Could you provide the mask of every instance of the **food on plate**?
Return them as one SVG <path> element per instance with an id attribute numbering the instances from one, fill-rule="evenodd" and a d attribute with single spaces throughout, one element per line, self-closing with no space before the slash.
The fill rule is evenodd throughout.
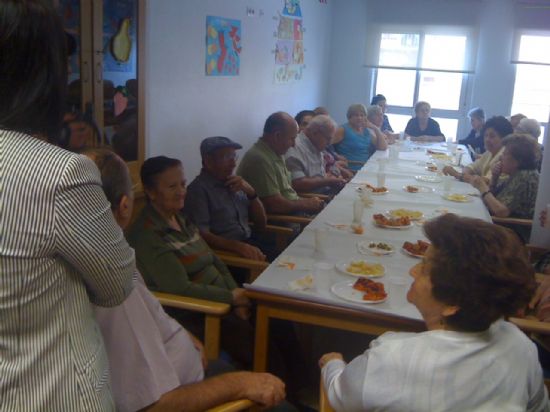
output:
<path id="1" fill-rule="evenodd" d="M 406 191 L 410 193 L 417 193 L 419 190 L 420 189 L 416 186 L 408 185 L 406 187 Z"/>
<path id="2" fill-rule="evenodd" d="M 384 286 L 381 282 L 376 282 L 366 278 L 360 278 L 354 283 L 353 288 L 364 293 L 363 300 L 368 301 L 376 301 L 386 299 L 387 295 L 385 291 Z"/>
<path id="3" fill-rule="evenodd" d="M 364 229 L 362 225 L 360 224 L 352 224 L 351 227 L 354 234 L 358 234 L 360 235 L 364 233 Z"/>
<path id="4" fill-rule="evenodd" d="M 470 198 L 468 195 L 460 194 L 452 193 L 454 194 L 449 194 L 445 196 L 446 199 L 457 202 L 467 202 L 471 199 Z"/>
<path id="5" fill-rule="evenodd" d="M 433 172 L 437 172 L 438 170 L 437 166 L 433 164 L 429 164 L 426 166 L 426 170 Z"/>
<path id="6" fill-rule="evenodd" d="M 417 256 L 424 256 L 424 255 L 430 244 L 430 243 L 422 240 L 418 240 L 416 243 L 412 243 L 407 241 L 403 243 L 403 249 L 410 253 L 411 254 Z"/>
<path id="7" fill-rule="evenodd" d="M 411 219 L 407 216 L 392 218 L 388 218 L 382 214 L 374 214 L 373 218 L 376 224 L 382 226 L 396 227 L 411 226 Z"/>
<path id="8" fill-rule="evenodd" d="M 397 218 L 403 217 L 407 217 L 411 220 L 417 220 L 422 218 L 423 217 L 423 213 L 419 211 L 410 210 L 408 209 L 400 208 L 398 209 L 391 210 L 387 213 L 392 217 Z"/>
<path id="9" fill-rule="evenodd" d="M 388 191 L 389 190 L 385 187 L 384 186 L 380 187 L 375 187 L 369 184 L 364 185 L 372 192 L 375 193 L 384 193 Z"/>
<path id="10" fill-rule="evenodd" d="M 299 291 L 313 288 L 314 284 L 314 280 L 313 275 L 309 274 L 305 276 L 289 282 L 289 289 L 292 291 Z"/>
<path id="11" fill-rule="evenodd" d="M 382 242 L 370 242 L 368 246 L 371 249 L 377 249 L 385 251 L 392 251 L 393 249 L 393 247 L 389 244 Z"/>
<path id="12" fill-rule="evenodd" d="M 360 259 L 359 261 L 352 261 L 345 267 L 346 271 L 352 274 L 370 276 L 382 276 L 384 273 L 384 266 L 378 263 L 369 263 Z"/>

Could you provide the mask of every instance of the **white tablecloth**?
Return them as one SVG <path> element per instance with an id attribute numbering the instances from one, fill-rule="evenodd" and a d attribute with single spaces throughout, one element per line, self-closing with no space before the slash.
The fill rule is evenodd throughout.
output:
<path id="1" fill-rule="evenodd" d="M 420 260 L 402 253 L 401 248 L 404 241 L 414 242 L 419 239 L 426 239 L 420 225 L 414 224 L 410 229 L 400 230 L 379 228 L 372 224 L 372 215 L 385 212 L 391 209 L 404 208 L 421 211 L 428 219 L 444 211 L 490 221 L 490 216 L 480 197 L 473 197 L 470 203 L 455 203 L 442 198 L 443 183 L 418 182 L 415 175 L 436 175 L 425 170 L 425 162 L 430 160 L 425 148 L 445 149 L 439 143 L 427 146 L 410 145 L 401 147 L 398 160 L 388 160 L 385 168 L 386 180 L 385 185 L 390 192 L 383 195 L 371 195 L 373 205 L 365 209 L 363 217 L 364 233 L 360 235 L 353 234 L 350 230 L 340 230 L 326 224 L 350 224 L 353 217 L 353 203 L 357 196 L 358 183 L 368 183 L 377 186 L 378 159 L 388 159 L 388 151 L 377 151 L 355 177 L 304 230 L 279 258 L 250 285 L 245 285 L 248 289 L 267 292 L 298 299 L 368 311 L 378 311 L 397 316 L 415 319 L 422 319 L 414 306 L 406 301 L 406 293 L 412 280 L 408 272 Z M 334 263 L 363 260 L 384 264 L 386 271 L 385 276 L 374 280 L 384 283 L 389 298 L 385 302 L 377 304 L 352 303 L 335 296 L 330 290 L 334 283 L 356 279 L 335 269 Z M 384 256 L 363 255 L 358 252 L 357 243 L 361 241 L 377 241 L 390 242 L 396 250 L 393 254 Z M 315 278 L 315 288 L 296 292 L 290 290 L 289 282 L 312 273 Z M 453 181 L 451 193 L 477 194 L 476 189 L 465 183 Z M 321 253 L 315 251 L 315 229 L 326 232 L 325 252 Z M 409 193 L 402 189 L 406 185 L 419 185 L 435 188 L 431 193 Z M 292 270 L 278 266 L 278 261 L 292 258 L 297 264 L 296 269 Z M 315 262 L 326 262 L 332 265 L 330 270 L 315 270 Z"/>

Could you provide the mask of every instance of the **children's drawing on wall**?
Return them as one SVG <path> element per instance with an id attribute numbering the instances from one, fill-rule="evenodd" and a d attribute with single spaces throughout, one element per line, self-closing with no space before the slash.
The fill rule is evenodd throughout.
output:
<path id="1" fill-rule="evenodd" d="M 207 76 L 235 76 L 239 75 L 240 67 L 240 54 L 242 49 L 241 42 L 241 21 L 212 16 L 206 16 L 206 51 L 205 72 Z"/>
<path id="2" fill-rule="evenodd" d="M 303 35 L 304 31 L 302 14 L 299 0 L 283 0 L 283 6 L 282 13 L 275 18 L 278 20 L 277 32 L 274 34 L 277 39 L 275 46 L 275 59 L 274 82 L 277 84 L 282 84 L 289 83 L 301 80 L 305 69 Z"/>
<path id="3" fill-rule="evenodd" d="M 115 2 L 104 2 L 103 30 L 104 48 L 104 70 L 107 72 L 116 72 L 133 73 L 128 78 L 135 78 L 136 66 L 136 38 L 137 16 L 137 2 L 134 0 L 118 0 Z"/>

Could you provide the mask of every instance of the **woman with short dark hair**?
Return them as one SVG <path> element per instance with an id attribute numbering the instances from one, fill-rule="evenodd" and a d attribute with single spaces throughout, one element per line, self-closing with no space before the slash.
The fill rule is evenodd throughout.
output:
<path id="1" fill-rule="evenodd" d="M 447 214 L 425 223 L 424 231 L 431 243 L 422 262 L 411 269 L 413 282 L 407 294 L 408 301 L 415 305 L 425 321 L 427 331 L 420 333 L 401 333 L 389 332 L 374 340 L 367 351 L 348 364 L 344 362 L 341 354 L 335 353 L 326 354 L 321 358 L 322 378 L 331 404 L 336 411 L 386 410 L 391 411 L 458 411 L 488 410 L 511 411 L 520 410 L 537 411 L 548 410 L 548 399 L 535 346 L 516 326 L 504 320 L 527 305 L 536 287 L 534 271 L 514 234 L 507 229 L 476 219 Z"/>
<path id="2" fill-rule="evenodd" d="M 411 118 L 406 125 L 405 135 L 410 137 L 411 141 L 424 142 L 438 142 L 445 141 L 445 137 L 440 128 L 439 123 L 430 117 L 431 111 L 431 107 L 429 103 L 424 101 L 418 101 L 415 105 L 414 109 L 415 113 L 415 117 Z"/>
<path id="3" fill-rule="evenodd" d="M 110 388 L 108 363 L 102 340 L 93 316 L 91 303 L 102 306 L 113 306 L 122 302 L 131 291 L 135 264 L 133 251 L 126 242 L 122 232 L 114 220 L 102 189 L 98 171 L 91 160 L 52 145 L 44 140 L 54 140 L 60 134 L 64 109 L 67 72 L 66 39 L 61 22 L 50 1 L 32 0 L 0 0 L 0 160 L 2 180 L 0 195 L 0 224 L 1 230 L 0 253 L 1 290 L 0 307 L 0 401 L 2 411 L 100 411 L 115 410 Z"/>
<path id="4" fill-rule="evenodd" d="M 512 217 L 528 219 L 532 219 L 533 217 L 538 188 L 539 174 L 537 168 L 540 157 L 540 148 L 536 140 L 529 135 L 511 134 L 503 140 L 504 151 L 500 160 L 493 168 L 492 177 L 490 184 L 480 177 L 475 177 L 471 184 L 480 191 L 482 199 L 492 215 L 499 217 Z M 528 230 L 518 228 L 514 228 L 523 239 L 527 241 Z M 500 175 L 508 175 L 503 180 Z"/>

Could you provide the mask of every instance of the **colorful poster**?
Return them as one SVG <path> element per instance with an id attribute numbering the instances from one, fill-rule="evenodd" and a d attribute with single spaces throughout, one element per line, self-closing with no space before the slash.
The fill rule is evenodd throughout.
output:
<path id="1" fill-rule="evenodd" d="M 104 2 L 103 29 L 104 61 L 104 72 L 119 72 L 130 73 L 129 78 L 136 78 L 137 58 L 136 46 L 137 40 L 137 0 L 118 0 Z M 113 49 L 113 45 L 117 38 L 123 38 L 128 49 L 124 57 L 119 56 L 117 57 Z"/>
<path id="2" fill-rule="evenodd" d="M 239 75 L 240 66 L 241 40 L 241 21 L 212 16 L 206 16 L 206 51 L 205 72 L 207 76 L 235 76 Z"/>
<path id="3" fill-rule="evenodd" d="M 284 4 L 282 12 L 278 17 L 278 22 L 277 31 L 275 34 L 276 39 L 275 50 L 275 59 L 274 82 L 277 84 L 283 84 L 298 81 L 302 79 L 304 69 L 305 53 L 303 39 L 304 32 L 302 15 L 299 0 L 284 0 Z"/>
<path id="4" fill-rule="evenodd" d="M 298 17 L 302 17 L 300 5 L 299 0 L 285 0 L 285 5 L 282 14 L 287 16 Z"/>

